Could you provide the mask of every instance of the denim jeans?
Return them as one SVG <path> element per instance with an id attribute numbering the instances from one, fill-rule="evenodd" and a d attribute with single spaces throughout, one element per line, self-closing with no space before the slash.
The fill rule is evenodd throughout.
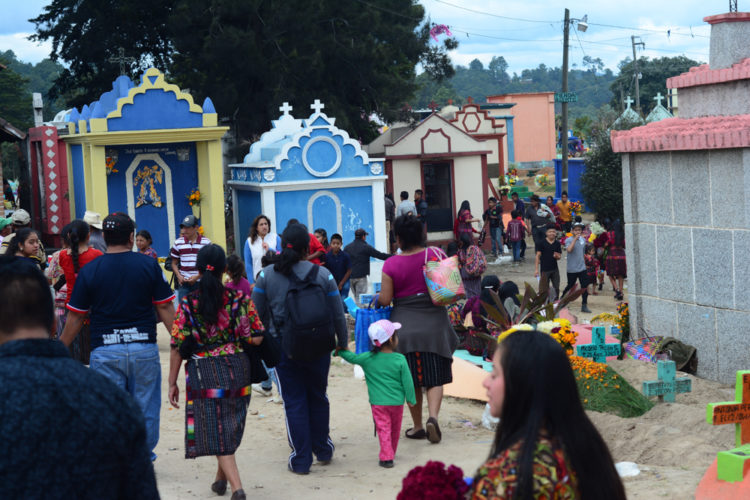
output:
<path id="1" fill-rule="evenodd" d="M 155 343 L 130 343 L 102 346 L 97 348 L 91 353 L 90 368 L 104 376 L 132 396 L 143 412 L 146 429 L 147 445 L 151 452 L 152 461 L 156 458 L 154 451 L 159 439 L 160 408 L 161 402 L 161 370 L 158 347 Z"/>
<path id="2" fill-rule="evenodd" d="M 503 253 L 503 231 L 501 227 L 490 227 L 491 245 L 493 255 L 499 255 Z"/>
<path id="3" fill-rule="evenodd" d="M 193 291 L 197 289 L 198 284 L 197 282 L 189 285 L 186 284 L 177 288 L 177 294 L 178 306 L 184 296 Z"/>
<path id="4" fill-rule="evenodd" d="M 520 240 L 515 242 L 511 242 L 513 255 L 513 259 L 515 262 L 520 261 L 521 255 L 521 248 L 522 240 Z"/>

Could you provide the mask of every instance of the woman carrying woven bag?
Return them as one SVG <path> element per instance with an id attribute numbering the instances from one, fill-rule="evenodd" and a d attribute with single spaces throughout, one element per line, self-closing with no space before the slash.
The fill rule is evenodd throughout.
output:
<path id="1" fill-rule="evenodd" d="M 238 291 L 225 288 L 221 282 L 226 266 L 226 258 L 223 248 L 211 243 L 198 252 L 196 264 L 201 278 L 197 290 L 183 297 L 177 312 L 172 333 L 169 380 L 169 400 L 173 407 L 178 408 L 179 392 L 176 382 L 182 360 L 186 358 L 186 458 L 215 455 L 218 461 L 218 470 L 211 490 L 220 495 L 225 494 L 228 480 L 232 490 L 232 500 L 244 500 L 246 496 L 243 490 L 234 454 L 242 439 L 250 396 L 251 371 L 248 357 L 243 350 L 243 343 L 261 344 L 264 328 L 249 297 Z"/>
<path id="2" fill-rule="evenodd" d="M 403 253 L 391 257 L 384 263 L 379 303 L 385 307 L 393 301 L 391 321 L 400 323 L 398 351 L 406 356 L 416 391 L 416 405 L 409 408 L 414 426 L 405 433 L 408 439 L 427 439 L 434 444 L 441 441 L 441 433 L 437 419 L 443 395 L 443 385 L 452 382 L 452 355 L 458 345 L 458 338 L 452 327 L 445 307 L 434 304 L 429 294 L 423 273 L 425 261 L 439 260 L 444 253 L 425 248 L 421 222 L 413 216 L 405 215 L 394 220 L 394 231 L 397 243 Z M 424 425 L 422 412 L 423 388 L 425 388 L 429 417 Z"/>

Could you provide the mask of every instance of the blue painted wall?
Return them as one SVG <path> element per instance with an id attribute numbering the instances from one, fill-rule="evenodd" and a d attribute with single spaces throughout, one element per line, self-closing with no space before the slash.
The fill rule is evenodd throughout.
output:
<path id="1" fill-rule="evenodd" d="M 356 152 L 355 147 L 349 144 L 344 145 L 344 139 L 339 135 L 332 134 L 328 129 L 316 129 L 311 133 L 311 137 L 301 137 L 299 146 L 292 147 L 288 152 L 287 158 L 281 162 L 281 169 L 276 171 L 276 182 L 317 179 L 304 168 L 302 160 L 302 152 L 307 143 L 318 137 L 327 137 L 333 140 L 341 151 L 341 164 L 337 171 L 325 178 L 330 180 L 370 176 L 369 167 L 365 165 L 361 157 L 355 156 Z M 328 142 L 318 141 L 313 143 L 307 153 L 309 164 L 317 171 L 324 172 L 333 166 L 336 156 L 334 147 Z"/>
<path id="2" fill-rule="evenodd" d="M 236 216 L 239 224 L 239 233 L 235 235 L 235 246 L 240 253 L 244 247 L 244 242 L 248 235 L 250 227 L 255 217 L 261 214 L 261 203 L 260 192 L 241 190 L 235 190 L 234 195 L 237 199 L 237 212 Z M 272 222 L 271 232 L 280 233 L 279 228 L 275 227 Z"/>
<path id="3" fill-rule="evenodd" d="M 82 219 L 86 210 L 85 185 L 84 180 L 82 146 L 74 144 L 70 146 L 73 178 L 74 187 L 75 217 L 77 219 Z"/>
<path id="4" fill-rule="evenodd" d="M 342 222 L 342 236 L 345 245 L 354 240 L 354 232 L 360 227 L 365 229 L 369 234 L 367 238 L 368 243 L 374 246 L 373 231 L 373 210 L 372 187 L 350 187 L 326 189 L 340 198 Z M 303 190 L 291 192 L 277 192 L 275 196 L 277 225 L 284 228 L 290 218 L 295 218 L 308 225 L 308 201 L 319 190 Z M 325 228 L 329 236 L 337 231 L 335 202 L 329 197 L 324 196 L 316 199 L 313 204 L 313 226 L 308 228 L 310 232 L 319 227 Z"/>
<path id="5" fill-rule="evenodd" d="M 133 176 L 141 167 L 155 165 L 153 159 L 141 160 L 129 179 L 126 179 L 126 171 L 137 154 L 143 153 L 152 154 L 157 153 L 171 169 L 174 206 L 174 222 L 177 227 L 181 220 L 193 212 L 187 201 L 187 196 L 198 184 L 196 149 L 194 143 L 172 143 L 174 144 L 144 145 L 131 145 L 106 148 L 117 150 L 118 160 L 115 168 L 119 171 L 107 177 L 109 212 L 120 211 L 127 213 L 126 182 L 133 183 Z M 160 209 L 148 204 L 134 209 L 137 230 L 146 229 L 152 234 L 153 246 L 159 256 L 166 256 L 173 242 L 168 222 L 166 188 L 166 176 L 161 185 L 155 184 L 157 194 L 161 197 L 163 205 Z M 178 148 L 188 148 L 188 156 L 187 160 L 179 160 L 177 152 Z M 135 206 L 140 190 L 140 185 L 133 189 L 133 206 Z"/>
<path id="6" fill-rule="evenodd" d="M 123 105 L 121 118 L 108 119 L 108 131 L 189 128 L 202 127 L 202 113 L 194 113 L 189 110 L 189 104 L 186 100 L 177 98 L 174 92 L 166 92 L 161 89 L 151 89 L 142 94 L 137 94 L 134 98 L 133 104 Z"/>

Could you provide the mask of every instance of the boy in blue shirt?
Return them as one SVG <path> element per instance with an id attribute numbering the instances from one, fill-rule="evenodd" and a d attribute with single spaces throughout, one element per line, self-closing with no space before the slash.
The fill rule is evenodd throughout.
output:
<path id="1" fill-rule="evenodd" d="M 342 250 L 343 243 L 342 236 L 336 233 L 331 236 L 330 243 L 330 249 L 325 256 L 325 266 L 331 273 L 337 284 L 342 300 L 346 299 L 349 295 L 350 285 L 349 279 L 352 271 L 351 261 L 348 254 Z M 346 305 L 344 305 L 344 310 L 347 310 Z"/>

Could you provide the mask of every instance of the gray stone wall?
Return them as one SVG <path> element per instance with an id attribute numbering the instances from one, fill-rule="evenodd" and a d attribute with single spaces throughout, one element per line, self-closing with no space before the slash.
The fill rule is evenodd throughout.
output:
<path id="1" fill-rule="evenodd" d="M 679 118 L 686 118 L 703 117 L 720 115 L 724 116 L 731 115 L 750 114 L 750 102 L 747 98 L 750 93 L 750 79 L 704 86 L 687 87 L 679 89 Z"/>
<path id="2" fill-rule="evenodd" d="M 699 376 L 730 383 L 734 382 L 736 370 L 750 368 L 750 229 L 750 162 L 750 149 L 623 154 L 623 175 L 631 328 L 634 337 L 649 335 L 673 336 L 698 348 Z"/>

